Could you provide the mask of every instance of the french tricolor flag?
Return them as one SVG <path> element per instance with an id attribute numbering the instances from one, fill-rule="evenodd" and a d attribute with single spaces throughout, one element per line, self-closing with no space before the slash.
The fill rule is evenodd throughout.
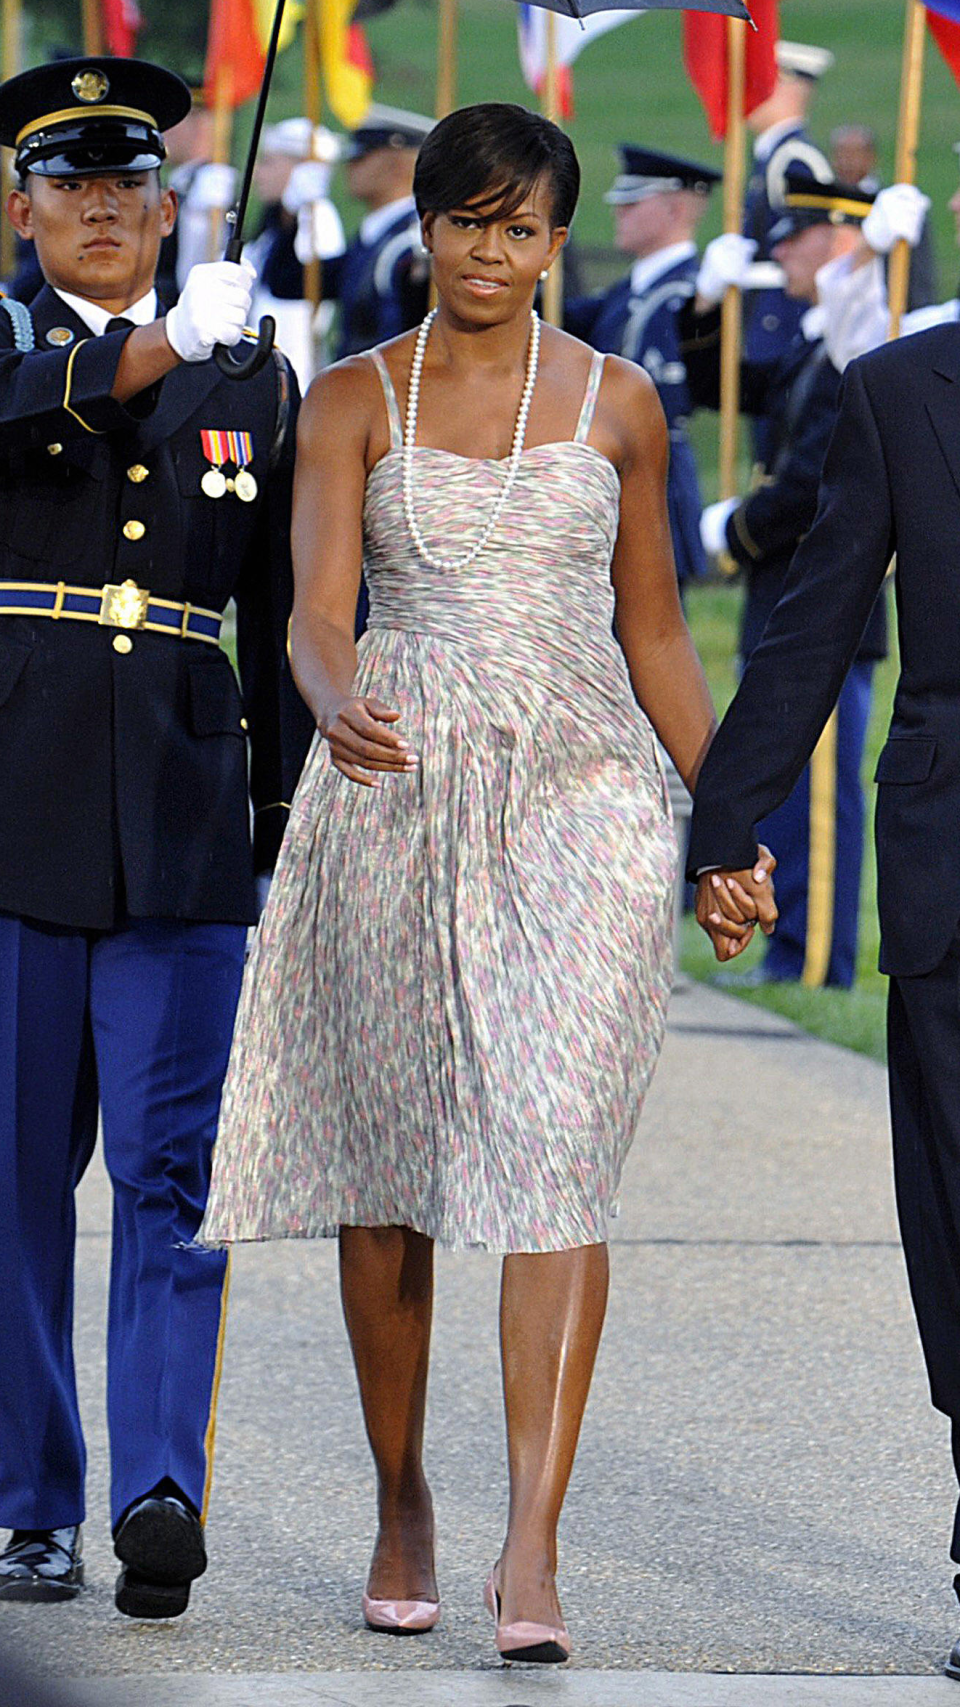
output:
<path id="1" fill-rule="evenodd" d="M 960 0 L 929 0 L 926 8 L 929 27 L 944 58 L 958 83 L 960 83 Z"/>

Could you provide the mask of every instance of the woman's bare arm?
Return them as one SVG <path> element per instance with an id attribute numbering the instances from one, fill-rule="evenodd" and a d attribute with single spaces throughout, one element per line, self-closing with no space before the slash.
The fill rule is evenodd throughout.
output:
<path id="1" fill-rule="evenodd" d="M 663 411 L 654 386 L 644 372 L 633 365 L 608 356 L 604 384 L 604 413 L 615 427 L 622 447 L 620 461 L 621 497 L 619 533 L 612 567 L 617 635 L 625 655 L 634 693 L 691 793 L 717 722 L 703 670 L 687 627 L 679 597 L 666 500 L 669 441 Z"/>
<path id="2" fill-rule="evenodd" d="M 397 723 L 400 713 L 369 696 L 357 699 L 352 691 L 357 661 L 354 626 L 362 563 L 362 519 L 371 420 L 376 399 L 377 378 L 367 358 L 354 358 L 325 371 L 311 384 L 299 415 L 292 529 L 295 593 L 290 632 L 290 659 L 295 680 L 320 729 L 329 742 L 333 763 L 353 781 L 376 787 L 373 771 L 409 771 L 417 761 L 399 732 L 388 725 Z"/>

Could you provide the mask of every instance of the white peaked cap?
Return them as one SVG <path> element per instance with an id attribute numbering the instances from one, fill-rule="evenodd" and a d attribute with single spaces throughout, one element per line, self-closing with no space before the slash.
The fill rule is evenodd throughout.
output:
<path id="1" fill-rule="evenodd" d="M 782 71 L 816 81 L 835 64 L 835 56 L 830 50 L 820 47 L 781 40 L 776 43 L 775 53 L 777 66 Z"/>

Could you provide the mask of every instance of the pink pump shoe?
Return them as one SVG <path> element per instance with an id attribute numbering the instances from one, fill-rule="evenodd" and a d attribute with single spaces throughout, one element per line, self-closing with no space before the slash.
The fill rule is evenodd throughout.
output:
<path id="1" fill-rule="evenodd" d="M 500 1598 L 492 1570 L 484 1587 L 484 1604 L 496 1623 L 496 1646 L 501 1657 L 512 1662 L 547 1664 L 563 1663 L 570 1658 L 572 1647 L 568 1632 L 564 1627 L 556 1628 L 528 1621 L 518 1621 L 502 1627 L 499 1622 Z"/>
<path id="2" fill-rule="evenodd" d="M 440 1603 L 435 1601 L 399 1600 L 378 1599 L 371 1597 L 365 1592 L 362 1598 L 363 1616 L 368 1627 L 375 1631 L 396 1634 L 411 1634 L 425 1632 L 433 1629 L 440 1619 Z"/>

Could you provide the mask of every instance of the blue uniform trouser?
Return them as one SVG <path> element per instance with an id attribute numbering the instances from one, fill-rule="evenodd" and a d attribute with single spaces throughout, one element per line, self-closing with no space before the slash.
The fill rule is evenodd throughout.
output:
<path id="1" fill-rule="evenodd" d="M 856 971 L 859 902 L 864 840 L 864 809 L 861 769 L 870 710 L 871 687 L 874 663 L 854 662 L 841 691 L 832 729 L 785 803 L 758 826 L 759 839 L 770 847 L 778 861 L 775 880 L 779 919 L 768 945 L 764 965 L 769 974 L 779 979 L 851 988 Z"/>
<path id="2" fill-rule="evenodd" d="M 137 919 L 107 934 L 65 929 L 0 914 L 0 1246 L 4 1255 L 3 1307 L 0 1311 L 0 1527 L 46 1529 L 79 1523 L 84 1517 L 85 1450 L 77 1402 L 72 1344 L 75 1223 L 74 1192 L 93 1151 L 100 1109 L 106 1163 L 114 1196 L 108 1327 L 107 1388 L 114 1525 L 129 1504 L 169 1478 L 202 1511 L 207 1483 L 226 1262 L 224 1254 L 188 1248 L 203 1215 L 219 1104 L 241 980 L 245 929 L 232 925 Z"/>

